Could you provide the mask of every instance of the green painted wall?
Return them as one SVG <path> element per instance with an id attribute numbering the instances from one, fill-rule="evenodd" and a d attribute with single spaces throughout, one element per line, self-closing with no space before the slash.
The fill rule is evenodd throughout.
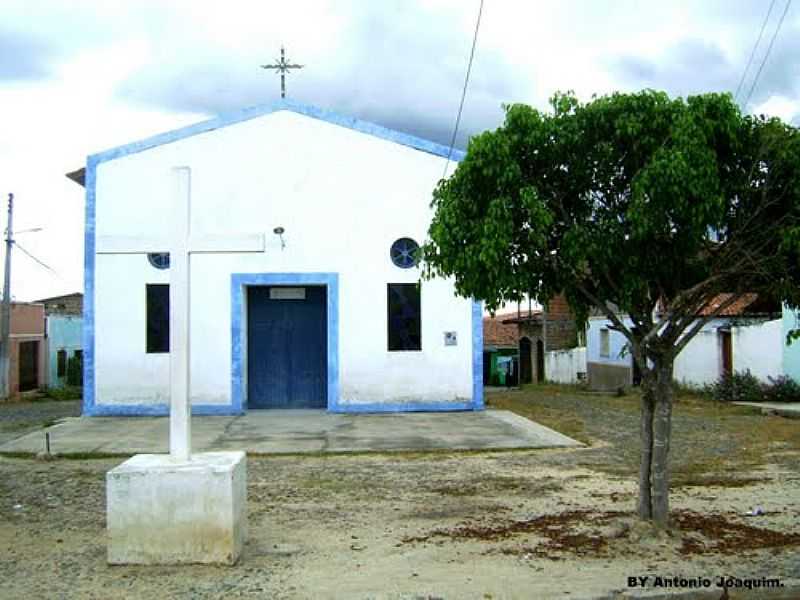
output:
<path id="1" fill-rule="evenodd" d="M 500 349 L 490 352 L 490 376 L 489 385 L 498 385 L 502 386 L 505 385 L 505 373 L 498 368 L 498 358 L 502 356 L 517 356 L 517 349 Z"/>
<path id="2" fill-rule="evenodd" d="M 48 357 L 48 387 L 55 388 L 63 387 L 66 383 L 66 373 L 58 378 L 57 362 L 58 350 L 65 350 L 68 358 L 72 358 L 75 354 L 75 350 L 82 350 L 82 333 L 83 319 L 78 315 L 47 315 Z"/>

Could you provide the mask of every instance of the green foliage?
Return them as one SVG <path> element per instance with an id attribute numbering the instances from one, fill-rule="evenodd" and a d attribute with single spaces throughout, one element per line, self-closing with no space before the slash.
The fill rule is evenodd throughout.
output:
<path id="1" fill-rule="evenodd" d="M 718 380 L 714 383 L 706 386 L 706 391 L 714 400 L 722 402 L 735 402 L 739 401 L 752 402 L 764 401 L 764 389 L 762 384 L 749 370 L 742 372 L 726 373 L 720 376 Z"/>
<path id="2" fill-rule="evenodd" d="M 769 383 L 761 383 L 749 370 L 745 372 L 736 372 L 732 374 L 723 374 L 715 383 L 705 386 L 704 392 L 708 394 L 715 400 L 722 402 L 733 402 L 737 401 L 754 402 L 800 402 L 800 385 L 788 376 L 780 376 L 776 378 L 768 377 Z"/>
<path id="3" fill-rule="evenodd" d="M 572 94 L 556 94 L 547 113 L 522 104 L 507 105 L 504 126 L 471 138 L 466 156 L 450 178 L 440 182 L 433 194 L 435 214 L 423 252 L 427 276 L 453 276 L 458 294 L 483 299 L 490 310 L 530 294 L 544 303 L 562 291 L 579 318 L 585 318 L 594 307 L 614 303 L 622 312 L 646 322 L 660 298 L 666 305 L 686 298 L 686 292 L 706 281 L 707 285 L 686 304 L 686 311 L 698 310 L 709 297 L 722 292 L 754 292 L 796 306 L 800 305 L 800 134 L 777 119 L 743 116 L 729 94 L 706 94 L 682 99 L 649 90 L 631 94 L 616 93 L 581 104 Z M 678 340 L 677 330 L 670 330 L 672 345 Z"/>
<path id="4" fill-rule="evenodd" d="M 45 399 L 62 401 L 73 400 L 78 400 L 82 398 L 82 387 L 65 386 L 64 387 L 52 388 L 47 388 L 45 391 Z"/>
<path id="5" fill-rule="evenodd" d="M 763 387 L 764 397 L 764 402 L 800 402 L 800 385 L 788 376 L 783 375 L 776 378 L 769 377 L 769 384 Z"/>

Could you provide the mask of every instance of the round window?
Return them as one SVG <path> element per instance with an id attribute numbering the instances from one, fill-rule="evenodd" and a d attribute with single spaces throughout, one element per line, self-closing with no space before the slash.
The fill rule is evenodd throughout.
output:
<path id="1" fill-rule="evenodd" d="M 412 238 L 400 238 L 393 243 L 390 250 L 390 256 L 394 265 L 401 268 L 411 268 L 418 264 L 419 245 Z"/>
<path id="2" fill-rule="evenodd" d="M 149 261 L 152 266 L 158 269 L 165 269 L 169 268 L 170 264 L 170 257 L 169 253 L 149 253 L 147 256 Z"/>

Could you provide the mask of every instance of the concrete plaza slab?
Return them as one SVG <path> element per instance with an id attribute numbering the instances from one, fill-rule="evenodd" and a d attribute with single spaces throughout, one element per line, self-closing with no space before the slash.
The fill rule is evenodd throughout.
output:
<path id="1" fill-rule="evenodd" d="M 221 417 L 197 416 L 192 418 L 192 447 L 195 452 L 227 450 L 243 450 L 252 454 L 276 454 L 338 452 L 518 449 L 582 446 L 578 441 L 508 411 L 490 410 L 479 412 L 363 414 L 355 415 L 329 413 L 322 410 L 253 410 L 242 416 Z M 94 453 L 127 455 L 141 453 L 168 453 L 168 417 L 80 417 L 67 419 L 46 429 L 27 434 L 0 445 L 0 453 L 39 453 L 45 449 L 45 433 L 50 433 L 51 452 L 58 454 Z"/>

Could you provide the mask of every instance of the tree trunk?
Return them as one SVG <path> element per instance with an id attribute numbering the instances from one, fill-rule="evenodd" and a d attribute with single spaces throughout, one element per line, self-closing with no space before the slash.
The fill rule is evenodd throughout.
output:
<path id="1" fill-rule="evenodd" d="M 643 370 L 641 408 L 641 422 L 640 426 L 641 448 L 641 457 L 639 479 L 639 492 L 638 513 L 640 518 L 646 520 L 652 519 L 651 484 L 651 472 L 653 441 L 653 420 L 654 414 L 655 384 L 653 372 L 645 367 Z"/>
<path id="2" fill-rule="evenodd" d="M 654 365 L 655 377 L 655 408 L 653 422 L 653 445 L 651 469 L 651 484 L 652 518 L 657 525 L 664 527 L 668 526 L 669 518 L 669 471 L 668 458 L 671 434 L 671 419 L 673 395 L 672 381 L 673 371 L 673 361 L 665 360 Z"/>

